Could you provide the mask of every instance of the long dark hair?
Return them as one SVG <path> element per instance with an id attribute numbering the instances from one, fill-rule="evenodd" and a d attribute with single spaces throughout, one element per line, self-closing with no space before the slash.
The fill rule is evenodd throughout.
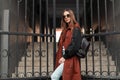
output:
<path id="1" fill-rule="evenodd" d="M 75 18 L 75 16 L 72 10 L 70 9 L 65 9 L 62 14 L 62 17 L 64 13 L 66 11 L 68 11 L 69 12 L 71 20 L 70 23 L 70 24 L 73 28 L 75 24 L 78 23 Z M 66 22 L 65 23 L 63 16 L 61 20 L 61 28 L 64 29 L 67 27 Z"/>

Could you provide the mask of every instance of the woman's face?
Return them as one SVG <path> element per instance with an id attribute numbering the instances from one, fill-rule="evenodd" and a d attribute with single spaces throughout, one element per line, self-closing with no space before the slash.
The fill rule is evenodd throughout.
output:
<path id="1" fill-rule="evenodd" d="M 63 18 L 66 23 L 69 23 L 71 21 L 70 14 L 68 11 L 65 11 L 63 14 Z"/>

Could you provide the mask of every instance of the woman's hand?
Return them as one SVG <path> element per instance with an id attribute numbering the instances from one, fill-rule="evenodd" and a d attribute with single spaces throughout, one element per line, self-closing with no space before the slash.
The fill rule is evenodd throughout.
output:
<path id="1" fill-rule="evenodd" d="M 62 56 L 59 60 L 60 65 L 62 62 L 63 64 L 65 60 Z"/>

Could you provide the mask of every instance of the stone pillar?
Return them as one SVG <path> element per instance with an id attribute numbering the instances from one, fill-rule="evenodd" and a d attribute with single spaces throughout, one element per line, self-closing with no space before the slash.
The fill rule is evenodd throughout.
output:
<path id="1" fill-rule="evenodd" d="M 1 67 L 0 68 L 1 68 L 0 72 L 1 70 L 0 74 L 1 72 L 1 77 L 4 78 L 6 78 L 8 74 L 8 39 L 9 41 L 8 36 L 9 35 L 3 34 L 1 36 L 0 34 L 1 38 L 0 42 L 1 41 L 0 43 L 2 44 L 0 45 L 1 47 L 0 55 L 1 59 L 0 57 L 1 61 L 0 65 Z M 9 31 L 9 10 L 3 10 L 3 15 L 2 22 L 1 31 Z"/>

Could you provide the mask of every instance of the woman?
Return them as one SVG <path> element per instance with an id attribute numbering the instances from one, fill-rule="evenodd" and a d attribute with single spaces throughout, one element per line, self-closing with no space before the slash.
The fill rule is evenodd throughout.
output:
<path id="1" fill-rule="evenodd" d="M 80 26 L 76 20 L 74 15 L 73 11 L 69 9 L 66 9 L 64 10 L 62 15 L 63 15 L 61 22 L 62 31 L 59 41 L 58 46 L 58 50 L 56 56 L 56 62 L 55 66 L 56 68 L 52 75 L 51 76 L 51 80 L 59 80 L 62 75 L 62 80 L 81 80 L 80 65 L 79 59 L 76 55 L 75 53 L 78 49 L 80 46 L 78 45 L 76 45 L 82 41 L 76 41 L 78 40 L 77 38 L 82 36 L 78 36 L 78 35 L 80 31 Z M 65 48 L 65 52 L 63 55 L 62 51 L 62 48 Z"/>

